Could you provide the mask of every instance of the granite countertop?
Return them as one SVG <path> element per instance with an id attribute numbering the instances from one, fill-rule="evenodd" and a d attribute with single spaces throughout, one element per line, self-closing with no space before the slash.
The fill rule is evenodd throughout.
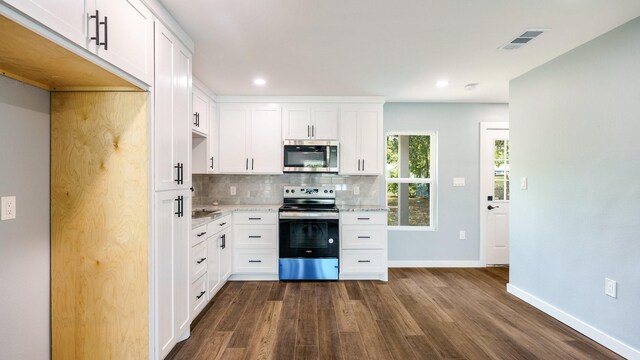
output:
<path id="1" fill-rule="evenodd" d="M 194 219 L 192 219 L 192 229 L 204 225 L 221 217 L 237 212 L 277 212 L 281 206 L 279 203 L 274 205 L 196 205 L 192 206 L 192 210 L 199 210 L 216 211 L 216 213 L 210 216 Z"/>
<path id="2" fill-rule="evenodd" d="M 388 207 L 381 206 L 375 205 L 342 205 L 338 206 L 340 212 L 360 212 L 358 211 L 371 212 L 383 211 L 385 212 L 389 211 Z"/>

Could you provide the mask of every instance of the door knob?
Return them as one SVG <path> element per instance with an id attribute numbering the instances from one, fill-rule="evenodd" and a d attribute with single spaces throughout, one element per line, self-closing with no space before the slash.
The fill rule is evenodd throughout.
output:
<path id="1" fill-rule="evenodd" d="M 499 206 L 496 206 L 488 205 L 487 209 L 490 210 L 492 210 L 496 208 L 499 208 Z"/>

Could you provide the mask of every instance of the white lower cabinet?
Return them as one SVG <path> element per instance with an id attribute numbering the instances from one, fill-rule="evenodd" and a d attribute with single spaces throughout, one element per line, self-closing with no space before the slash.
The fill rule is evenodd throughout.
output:
<path id="1" fill-rule="evenodd" d="M 177 342 L 189 336 L 189 326 L 191 322 L 190 311 L 191 306 L 190 299 L 192 288 L 189 280 L 190 276 L 190 229 L 191 193 L 187 191 L 173 191 L 159 192 L 155 194 L 154 244 L 155 264 L 155 312 L 156 326 L 155 335 L 159 358 L 164 358 L 171 350 Z"/>
<path id="2" fill-rule="evenodd" d="M 192 318 L 199 314 L 202 309 L 206 306 L 207 302 L 207 278 L 206 274 L 204 274 L 194 281 L 191 286 L 191 290 L 190 294 Z"/>
<path id="3" fill-rule="evenodd" d="M 208 298 L 210 301 L 225 283 L 230 275 L 231 271 L 231 264 L 232 258 L 231 253 L 232 241 L 231 228 L 232 216 L 228 215 L 209 223 L 207 227 L 208 233 L 212 234 L 208 239 L 207 243 L 208 251 L 208 263 L 207 284 Z"/>
<path id="4" fill-rule="evenodd" d="M 356 212 L 341 212 L 341 243 L 340 266 L 340 279 L 376 279 L 387 281 L 388 277 L 387 244 L 387 213 L 383 211 L 360 211 Z"/>
<path id="5" fill-rule="evenodd" d="M 263 275 L 268 274 L 277 275 L 278 269 L 277 265 L 278 261 L 278 253 L 277 249 L 278 239 L 278 219 L 277 212 L 236 212 L 234 216 L 234 253 L 233 270 L 234 274 L 250 275 Z"/>

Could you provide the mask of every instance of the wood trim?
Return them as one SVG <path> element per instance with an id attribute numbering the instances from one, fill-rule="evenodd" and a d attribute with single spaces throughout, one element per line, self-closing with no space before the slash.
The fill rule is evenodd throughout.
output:
<path id="1" fill-rule="evenodd" d="M 534 307 L 590 338 L 596 342 L 607 348 L 628 359 L 640 359 L 640 350 L 632 347 L 611 336 L 589 324 L 579 319 L 568 313 L 561 310 L 539 298 L 509 283 L 507 283 L 507 292 L 513 295 Z"/>
<path id="2" fill-rule="evenodd" d="M 149 357 L 149 290 L 148 275 L 149 211 L 148 178 L 147 93 L 60 92 L 51 94 L 51 278 L 52 358 L 59 359 L 111 357 L 121 359 L 129 358 L 142 359 Z"/>

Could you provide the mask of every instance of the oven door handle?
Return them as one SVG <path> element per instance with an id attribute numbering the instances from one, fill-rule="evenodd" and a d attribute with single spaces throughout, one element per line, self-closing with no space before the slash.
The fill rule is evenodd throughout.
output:
<path id="1" fill-rule="evenodd" d="M 334 212 L 329 212 L 325 213 L 319 212 L 280 212 L 279 217 L 281 219 L 332 219 L 339 220 L 339 214 Z"/>

